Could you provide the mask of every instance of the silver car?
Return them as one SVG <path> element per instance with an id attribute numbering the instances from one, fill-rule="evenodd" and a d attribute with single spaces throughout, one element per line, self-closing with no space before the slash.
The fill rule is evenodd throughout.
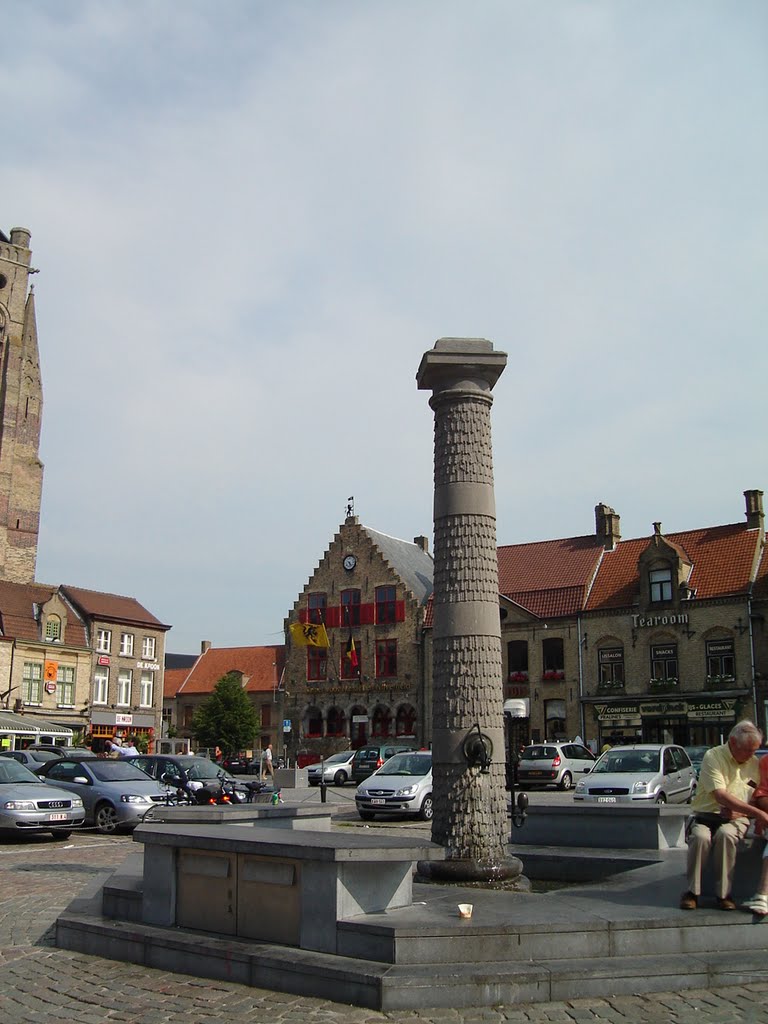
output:
<path id="1" fill-rule="evenodd" d="M 36 777 L 47 782 L 52 786 L 80 797 L 85 808 L 85 824 L 94 826 L 102 833 L 113 833 L 119 828 L 132 828 L 142 820 L 149 809 L 166 800 L 166 790 L 135 766 L 122 760 L 92 758 L 62 759 L 48 762 L 40 768 Z"/>
<path id="2" fill-rule="evenodd" d="M 681 746 L 664 744 L 637 744 L 630 746 L 617 746 L 608 750 L 601 756 L 587 776 L 578 782 L 574 791 L 574 800 L 601 804 L 632 803 L 688 803 L 696 790 L 697 774 L 686 751 Z"/>
<path id="3" fill-rule="evenodd" d="M 432 777 L 432 754 L 428 751 L 412 751 L 394 755 L 381 767 L 361 783 L 356 790 L 355 799 L 360 819 L 371 820 L 378 814 L 397 815 L 418 815 L 422 820 L 429 821 L 433 818 Z"/>
<path id="4" fill-rule="evenodd" d="M 530 745 L 523 749 L 517 770 L 519 788 L 528 789 L 535 785 L 540 786 L 554 785 L 559 789 L 567 791 L 571 789 L 575 781 L 592 768 L 596 760 L 589 748 L 578 742 L 549 741 Z"/>
<path id="5" fill-rule="evenodd" d="M 320 784 L 321 778 L 327 784 L 333 784 L 337 786 L 344 786 L 351 776 L 351 763 L 356 751 L 350 750 L 331 755 L 322 762 L 311 765 L 307 771 L 309 786 L 316 786 Z"/>
<path id="6" fill-rule="evenodd" d="M 75 795 L 64 794 L 58 789 L 43 783 L 40 778 L 13 758 L 3 758 L 0 764 L 0 832 L 13 834 L 50 832 L 55 838 L 62 840 L 68 839 L 73 828 L 82 826 L 84 819 L 83 799 Z"/>

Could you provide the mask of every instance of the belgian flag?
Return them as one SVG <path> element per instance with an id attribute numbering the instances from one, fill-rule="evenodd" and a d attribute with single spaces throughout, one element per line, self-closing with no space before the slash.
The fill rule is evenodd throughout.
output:
<path id="1" fill-rule="evenodd" d="M 347 658 L 352 669 L 355 674 L 359 674 L 359 660 L 353 637 L 350 628 L 350 634 L 346 645 L 345 652 Z"/>

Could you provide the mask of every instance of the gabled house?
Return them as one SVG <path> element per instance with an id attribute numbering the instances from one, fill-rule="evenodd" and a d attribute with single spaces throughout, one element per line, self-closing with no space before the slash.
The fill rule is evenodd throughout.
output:
<path id="1" fill-rule="evenodd" d="M 433 563 L 425 536 L 407 542 L 362 525 L 357 516 L 348 515 L 286 618 L 285 709 L 289 756 L 322 755 L 364 744 L 374 738 L 401 737 L 427 743 L 431 726 L 431 683 L 425 675 L 422 640 L 425 608 L 433 587 Z M 321 644 L 302 645 L 300 634 L 290 626 L 324 627 Z"/>
<path id="2" fill-rule="evenodd" d="M 281 645 L 221 648 L 214 648 L 207 640 L 201 643 L 201 653 L 190 669 L 182 668 L 174 671 L 185 676 L 165 700 L 172 700 L 175 706 L 175 713 L 169 717 L 179 737 L 192 739 L 192 720 L 195 712 L 202 702 L 212 694 L 218 681 L 231 672 L 239 674 L 243 688 L 260 717 L 259 733 L 253 738 L 252 753 L 257 754 L 269 743 L 273 743 L 275 750 L 282 749 L 282 693 L 280 685 L 284 667 L 285 648 Z"/>

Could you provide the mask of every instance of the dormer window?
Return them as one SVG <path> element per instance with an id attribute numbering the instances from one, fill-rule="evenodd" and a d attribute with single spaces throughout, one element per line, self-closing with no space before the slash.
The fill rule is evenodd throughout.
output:
<path id="1" fill-rule="evenodd" d="M 45 639 L 48 641 L 57 641 L 61 639 L 61 620 L 59 616 L 51 615 L 47 619 L 45 625 Z"/>
<path id="2" fill-rule="evenodd" d="M 652 603 L 667 602 L 672 601 L 672 574 L 671 569 L 667 568 L 649 570 L 649 577 L 650 600 Z"/>

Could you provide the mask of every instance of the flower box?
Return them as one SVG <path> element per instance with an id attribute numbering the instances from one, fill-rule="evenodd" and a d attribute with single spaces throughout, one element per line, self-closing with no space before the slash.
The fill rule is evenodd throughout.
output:
<path id="1" fill-rule="evenodd" d="M 545 670 L 542 675 L 542 679 L 546 681 L 554 681 L 563 680 L 565 676 L 564 670 Z"/>
<path id="2" fill-rule="evenodd" d="M 510 683 L 521 682 L 528 682 L 529 680 L 528 671 L 514 671 L 509 673 L 508 680 Z"/>

